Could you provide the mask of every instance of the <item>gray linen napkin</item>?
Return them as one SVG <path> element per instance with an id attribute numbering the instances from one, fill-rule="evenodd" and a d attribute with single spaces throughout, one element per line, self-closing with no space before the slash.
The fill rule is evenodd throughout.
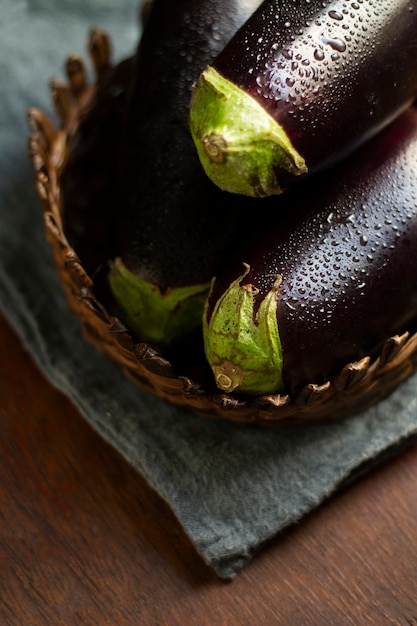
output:
<path id="1" fill-rule="evenodd" d="M 0 82 L 2 91 L 0 113 L 0 305 L 49 379 L 75 402 L 87 420 L 135 466 L 170 505 L 199 552 L 221 577 L 233 577 L 269 539 L 313 509 L 351 477 L 411 440 L 417 435 L 417 408 L 416 377 L 409 379 L 387 400 L 363 414 L 339 423 L 273 431 L 202 419 L 172 407 L 138 389 L 98 352 L 83 341 L 77 321 L 67 309 L 57 280 L 51 252 L 45 242 L 40 203 L 33 189 L 34 176 L 26 154 L 28 134 L 26 111 L 32 105 L 51 112 L 47 83 L 59 70 L 59 65 L 71 51 L 84 54 L 86 36 L 91 26 L 101 26 L 112 35 L 117 60 L 133 53 L 138 34 L 136 20 L 137 0 L 115 3 L 110 0 L 30 0 L 2 0 L 0 11 Z"/>

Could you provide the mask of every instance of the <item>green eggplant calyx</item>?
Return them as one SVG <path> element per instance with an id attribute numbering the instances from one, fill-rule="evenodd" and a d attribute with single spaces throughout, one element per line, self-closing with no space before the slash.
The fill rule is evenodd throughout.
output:
<path id="1" fill-rule="evenodd" d="M 283 381 L 282 377 L 283 359 L 276 315 L 278 293 L 281 282 L 281 276 L 277 276 L 273 286 L 261 303 L 256 315 L 254 315 L 254 298 L 257 292 L 251 284 L 241 285 L 242 281 L 251 269 L 245 264 L 245 273 L 230 284 L 228 288 L 217 301 L 209 320 L 207 314 L 207 305 L 203 321 L 203 329 L 205 353 L 214 375 L 218 387 L 225 392 L 237 391 L 253 395 L 274 394 L 283 392 Z"/>
<path id="2" fill-rule="evenodd" d="M 222 76 L 213 67 L 208 66 L 193 88 L 189 117 L 191 133 L 202 165 L 209 178 L 222 189 L 231 192 L 251 196 L 262 197 L 282 193 L 283 190 L 277 177 L 277 170 L 284 170 L 293 175 L 299 175 L 307 172 L 305 161 L 294 148 L 284 130 L 262 107 L 256 100 L 233 83 Z"/>
<path id="3" fill-rule="evenodd" d="M 109 279 L 110 288 L 117 304 L 117 313 L 129 329 L 136 334 L 141 341 L 157 344 L 162 347 L 167 347 L 173 344 L 200 326 L 205 303 L 210 287 L 210 282 L 183 287 L 174 287 L 162 293 L 158 286 L 142 279 L 128 269 L 119 257 L 111 265 Z"/>

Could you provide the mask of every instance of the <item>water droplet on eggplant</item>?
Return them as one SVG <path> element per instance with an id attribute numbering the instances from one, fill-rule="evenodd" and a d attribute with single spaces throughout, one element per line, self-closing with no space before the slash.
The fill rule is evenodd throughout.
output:
<path id="1" fill-rule="evenodd" d="M 321 36 L 321 41 L 325 44 L 330 46 L 333 50 L 340 52 L 344 52 L 346 49 L 346 44 L 343 40 L 334 38 L 330 38 L 323 36 L 322 38 Z"/>

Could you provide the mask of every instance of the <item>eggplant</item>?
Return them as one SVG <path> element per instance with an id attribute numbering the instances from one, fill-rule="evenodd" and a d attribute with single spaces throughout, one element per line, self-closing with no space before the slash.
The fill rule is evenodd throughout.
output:
<path id="1" fill-rule="evenodd" d="M 126 114 L 125 133 L 121 155 L 120 188 L 124 190 L 124 201 L 119 203 L 117 246 L 109 277 L 110 287 L 117 304 L 116 312 L 139 339 L 163 347 L 171 345 L 201 325 L 202 313 L 212 278 L 235 235 L 242 204 L 237 197 L 231 203 L 229 195 L 218 189 L 207 177 L 201 168 L 188 128 L 188 112 L 192 86 L 206 65 L 216 57 L 229 39 L 259 5 L 260 0 L 176 0 L 154 0 L 138 47 Z"/>
<path id="2" fill-rule="evenodd" d="M 406 112 L 360 149 L 332 170 L 324 186 L 321 177 L 309 179 L 286 194 L 262 201 L 270 205 L 266 234 L 246 250 L 246 254 L 235 258 L 214 281 L 206 307 L 204 322 L 205 353 L 219 388 L 227 392 L 237 391 L 254 395 L 297 392 L 309 383 L 321 385 L 327 382 L 347 364 L 368 356 L 375 359 L 386 339 L 417 327 L 417 110 L 413 108 Z"/>
<path id="3" fill-rule="evenodd" d="M 223 190 L 261 197 L 281 193 L 301 177 L 327 168 L 348 155 L 405 110 L 412 102 L 417 91 L 417 67 L 415 60 L 417 45 L 417 0 L 265 0 L 201 75 L 193 91 L 190 112 L 190 128 L 202 164 L 209 177 Z"/>

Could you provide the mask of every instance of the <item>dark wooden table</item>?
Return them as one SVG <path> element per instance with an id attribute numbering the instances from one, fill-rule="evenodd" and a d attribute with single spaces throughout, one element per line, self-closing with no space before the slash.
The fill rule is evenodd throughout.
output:
<path id="1" fill-rule="evenodd" d="M 221 581 L 200 559 L 166 504 L 149 488 L 140 475 L 90 428 L 71 403 L 45 380 L 6 321 L 0 315 L 0 626 L 113 625 L 151 626 L 276 625 L 293 626 L 394 625 L 417 626 L 417 445 L 355 483 L 271 544 L 231 582 Z"/>

